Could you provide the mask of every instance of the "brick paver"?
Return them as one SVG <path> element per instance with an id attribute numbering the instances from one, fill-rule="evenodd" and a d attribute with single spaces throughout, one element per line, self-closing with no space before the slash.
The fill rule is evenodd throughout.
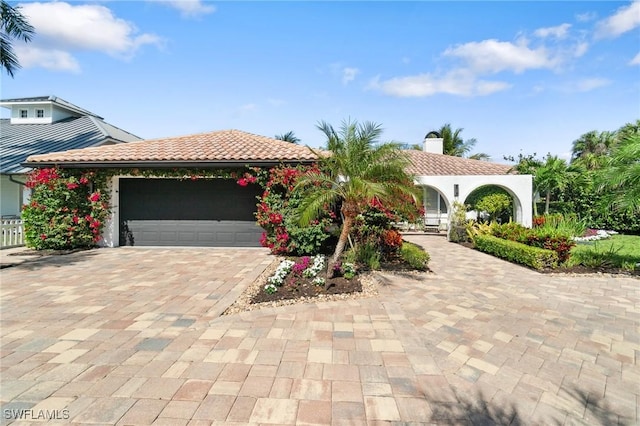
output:
<path id="1" fill-rule="evenodd" d="M 379 274 L 379 297 L 279 307 L 226 316 L 219 315 L 272 260 L 263 249 L 103 249 L 25 262 L 2 270 L 2 318 L 0 361 L 2 424 L 18 417 L 28 422 L 39 415 L 57 415 L 56 422 L 83 424 L 470 424 L 639 424 L 640 372 L 637 361 L 640 350 L 640 281 L 629 277 L 544 275 L 447 242 L 442 236 L 416 235 L 406 237 L 424 246 L 431 253 L 433 274 Z"/>

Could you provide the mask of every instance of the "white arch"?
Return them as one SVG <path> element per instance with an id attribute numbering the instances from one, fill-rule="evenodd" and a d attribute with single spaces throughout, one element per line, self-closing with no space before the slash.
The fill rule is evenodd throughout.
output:
<path id="1" fill-rule="evenodd" d="M 512 195 L 514 202 L 514 220 L 529 228 L 532 224 L 532 175 L 452 175 L 450 176 L 417 176 L 414 182 L 418 185 L 432 187 L 442 194 L 449 207 L 456 201 L 463 202 L 473 190 L 486 185 L 495 185 L 503 188 Z M 451 208 L 448 213 L 451 214 Z"/>

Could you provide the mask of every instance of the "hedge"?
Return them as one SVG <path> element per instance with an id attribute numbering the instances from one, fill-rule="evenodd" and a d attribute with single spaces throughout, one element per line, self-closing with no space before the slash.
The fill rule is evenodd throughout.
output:
<path id="1" fill-rule="evenodd" d="M 428 269 L 428 263 L 430 259 L 430 255 L 418 245 L 405 241 L 404 241 L 400 249 L 400 254 L 404 261 L 417 270 L 424 271 Z"/>
<path id="2" fill-rule="evenodd" d="M 475 238 L 475 245 L 477 249 L 483 252 L 494 255 L 497 257 L 537 269 L 550 268 L 555 268 L 558 264 L 558 255 L 554 251 L 526 245 L 518 242 L 506 240 L 489 235 L 477 235 Z"/>

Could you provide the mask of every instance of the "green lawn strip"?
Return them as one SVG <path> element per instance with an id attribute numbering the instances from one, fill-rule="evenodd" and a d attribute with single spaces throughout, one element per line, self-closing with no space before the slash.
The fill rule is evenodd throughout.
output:
<path id="1" fill-rule="evenodd" d="M 571 254 L 570 265 L 583 264 L 586 266 L 594 266 L 593 263 L 610 262 L 609 266 L 620 267 L 627 269 L 639 269 L 635 265 L 640 263 L 640 236 L 630 235 L 615 235 L 608 239 L 585 243 L 579 243 L 572 249 Z M 584 264 L 592 261 L 591 265 Z"/>

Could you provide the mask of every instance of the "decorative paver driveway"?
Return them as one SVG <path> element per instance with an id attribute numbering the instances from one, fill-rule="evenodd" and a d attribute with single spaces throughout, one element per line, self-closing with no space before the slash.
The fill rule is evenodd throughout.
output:
<path id="1" fill-rule="evenodd" d="M 274 308 L 222 317 L 217 316 L 244 286 L 262 272 L 272 259 L 261 250 L 173 249 L 104 249 L 55 258 L 44 263 L 29 263 L 2 270 L 2 421 L 48 415 L 80 424 L 396 424 L 637 424 L 640 380 L 639 280 L 626 277 L 541 275 L 451 243 L 438 236 L 409 236 L 430 251 L 434 275 L 383 275 L 379 297 Z"/>

